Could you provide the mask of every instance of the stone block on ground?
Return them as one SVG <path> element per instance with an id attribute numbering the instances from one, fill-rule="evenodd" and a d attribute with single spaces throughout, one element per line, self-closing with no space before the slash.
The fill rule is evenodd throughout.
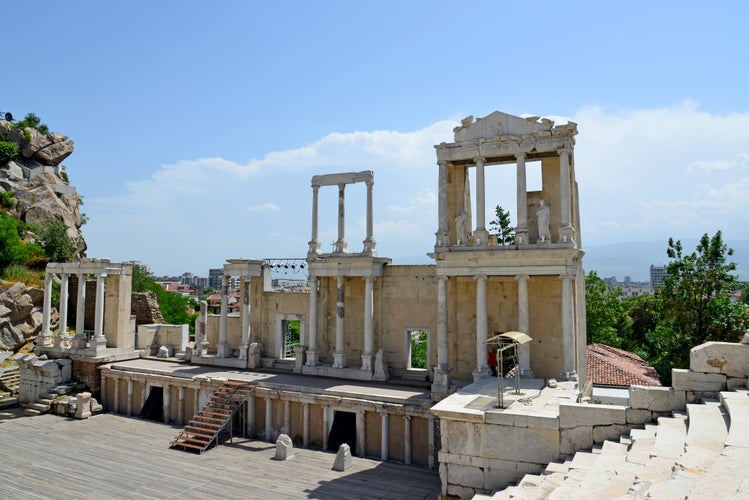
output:
<path id="1" fill-rule="evenodd" d="M 281 434 L 278 438 L 276 442 L 276 450 L 274 460 L 284 461 L 293 458 L 294 454 L 293 447 L 293 443 L 290 437 L 285 434 Z"/>
<path id="2" fill-rule="evenodd" d="M 343 443 L 339 448 L 334 461 L 333 470 L 341 472 L 345 471 L 351 467 L 352 459 L 350 447 L 347 443 Z"/>

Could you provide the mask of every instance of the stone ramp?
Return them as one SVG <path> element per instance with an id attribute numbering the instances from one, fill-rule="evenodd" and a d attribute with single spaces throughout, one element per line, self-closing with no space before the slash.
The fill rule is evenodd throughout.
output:
<path id="1" fill-rule="evenodd" d="M 688 404 L 685 412 L 673 411 L 671 417 L 659 417 L 657 424 L 648 424 L 642 429 L 635 429 L 617 441 L 607 441 L 599 448 L 578 452 L 567 460 L 549 464 L 543 474 L 527 474 L 518 484 L 492 494 L 476 495 L 475 499 L 487 500 L 510 499 L 562 499 L 675 498 L 749 498 L 749 478 L 745 472 L 749 463 L 749 390 L 720 392 L 720 400 L 707 398 L 700 404 Z"/>

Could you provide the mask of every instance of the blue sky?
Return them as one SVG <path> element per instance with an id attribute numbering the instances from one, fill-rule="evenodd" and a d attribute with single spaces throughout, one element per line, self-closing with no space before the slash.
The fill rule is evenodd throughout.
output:
<path id="1" fill-rule="evenodd" d="M 0 109 L 20 117 L 33 110 L 53 129 L 75 140 L 76 152 L 64 162 L 73 183 L 84 197 L 89 223 L 83 228 L 90 256 L 147 262 L 156 274 L 206 273 L 229 258 L 304 257 L 310 235 L 311 177 L 316 174 L 374 169 L 375 237 L 379 254 L 403 263 L 432 250 L 437 222 L 435 144 L 452 140 L 452 128 L 466 115 L 484 116 L 496 110 L 576 121 L 580 131 L 575 152 L 584 246 L 624 242 L 695 238 L 721 228 L 728 242 L 746 238 L 745 221 L 749 206 L 749 111 L 746 30 L 749 8 L 745 2 L 391 2 L 229 2 L 155 1 L 151 2 L 14 2 L 2 7 L 5 50 Z M 347 189 L 347 237 L 351 251 L 358 251 L 364 238 L 364 187 Z M 488 173 L 488 202 L 514 208 L 514 178 L 500 168 Z M 335 240 L 335 193 L 322 190 L 319 233 L 325 246 Z"/>

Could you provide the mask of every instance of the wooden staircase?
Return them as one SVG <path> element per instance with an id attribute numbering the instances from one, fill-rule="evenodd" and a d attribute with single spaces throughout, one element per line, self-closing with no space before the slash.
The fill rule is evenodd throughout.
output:
<path id="1" fill-rule="evenodd" d="M 212 394 L 208 402 L 188 423 L 176 438 L 171 442 L 170 447 L 178 447 L 186 451 L 196 451 L 201 454 L 208 449 L 211 444 L 218 445 L 220 435 L 225 432 L 231 434 L 233 417 L 247 399 L 254 393 L 254 388 L 247 382 L 227 381 Z"/>

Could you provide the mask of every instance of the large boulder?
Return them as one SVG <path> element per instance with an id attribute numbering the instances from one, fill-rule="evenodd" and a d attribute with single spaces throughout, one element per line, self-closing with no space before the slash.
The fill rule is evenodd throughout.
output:
<path id="1" fill-rule="evenodd" d="M 43 290 L 33 287 L 28 287 L 23 283 L 18 282 L 12 283 L 0 282 L 0 349 L 15 351 L 21 346 L 38 335 L 41 331 L 43 326 Z M 54 325 L 60 320 L 57 311 L 52 309 L 50 319 L 50 326 Z"/>
<path id="2" fill-rule="evenodd" d="M 77 228 L 82 224 L 79 211 L 72 212 L 60 197 L 58 197 L 49 185 L 44 185 L 19 194 L 17 194 L 18 204 L 15 210 L 19 213 L 21 220 L 29 224 L 36 224 L 43 226 L 48 223 L 55 220 L 61 221 L 67 228 L 67 234 L 74 242 L 79 236 L 79 232 Z"/>
<path id="3" fill-rule="evenodd" d="M 44 165 L 54 166 L 58 165 L 74 151 L 74 143 L 65 136 L 58 133 L 44 134 L 32 128 L 27 128 L 23 129 L 24 139 L 31 138 L 25 141 L 25 146 L 21 152 L 24 157 L 38 161 Z"/>

